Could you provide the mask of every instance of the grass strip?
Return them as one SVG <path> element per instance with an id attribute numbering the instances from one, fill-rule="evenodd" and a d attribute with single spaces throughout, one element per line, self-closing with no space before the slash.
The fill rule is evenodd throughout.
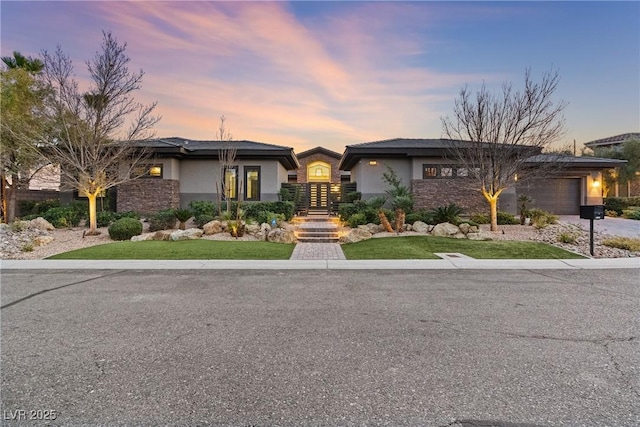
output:
<path id="1" fill-rule="evenodd" d="M 106 244 L 70 251 L 52 256 L 46 259 L 118 260 L 130 259 L 141 260 L 172 260 L 189 259 L 208 260 L 212 259 L 241 260 L 274 260 L 289 259 L 295 245 L 257 241 L 223 241 L 201 240 L 187 240 L 185 241 L 145 241 L 137 242 L 125 241 Z"/>
<path id="2" fill-rule="evenodd" d="M 476 241 L 429 236 L 408 236 L 404 237 L 375 238 L 355 243 L 341 245 L 347 260 L 396 259 L 440 259 L 433 253 L 460 253 L 476 259 L 577 259 L 586 257 L 544 243 L 512 241 Z"/>

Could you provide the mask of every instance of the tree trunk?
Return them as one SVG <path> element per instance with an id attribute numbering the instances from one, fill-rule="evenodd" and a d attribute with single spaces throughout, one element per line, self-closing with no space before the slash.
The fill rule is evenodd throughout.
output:
<path id="1" fill-rule="evenodd" d="M 489 199 L 490 207 L 491 229 L 491 231 L 496 232 L 498 231 L 497 216 L 497 205 L 498 197 L 494 196 Z"/>
<path id="2" fill-rule="evenodd" d="M 378 214 L 380 219 L 381 223 L 387 232 L 393 233 L 393 229 L 384 211 L 380 210 Z"/>
<path id="3" fill-rule="evenodd" d="M 401 234 L 404 230 L 405 218 L 405 213 L 403 209 L 399 208 L 395 209 L 395 214 L 396 232 Z"/>
<path id="4" fill-rule="evenodd" d="M 89 230 L 85 235 L 98 235 L 101 233 L 97 229 L 97 225 L 96 206 L 97 196 L 98 192 L 97 191 L 93 193 L 87 193 L 89 204 L 89 226 L 90 224 Z"/>

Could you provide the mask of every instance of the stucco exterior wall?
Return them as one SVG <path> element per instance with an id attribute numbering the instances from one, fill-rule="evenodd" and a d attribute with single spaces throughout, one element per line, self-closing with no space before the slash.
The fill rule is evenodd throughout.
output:
<path id="1" fill-rule="evenodd" d="M 412 174 L 412 162 L 408 159 L 383 159 L 369 158 L 360 160 L 358 164 L 353 167 L 351 171 L 351 182 L 356 182 L 358 191 L 362 193 L 362 198 L 365 200 L 372 197 L 385 195 L 390 186 L 383 180 L 383 173 L 388 171 L 387 166 L 392 168 L 405 185 L 410 186 Z M 377 161 L 375 165 L 368 163 L 373 160 Z"/>

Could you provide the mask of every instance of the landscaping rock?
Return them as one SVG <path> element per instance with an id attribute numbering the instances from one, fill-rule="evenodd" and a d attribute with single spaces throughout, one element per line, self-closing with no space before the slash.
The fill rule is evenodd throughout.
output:
<path id="1" fill-rule="evenodd" d="M 460 233 L 460 229 L 456 226 L 452 224 L 447 222 L 448 223 L 442 223 L 435 226 L 431 232 L 432 236 L 445 237 L 453 237 Z"/>
<path id="2" fill-rule="evenodd" d="M 29 227 L 35 229 L 37 229 L 45 231 L 51 231 L 55 230 L 55 228 L 50 222 L 45 219 L 41 217 L 39 217 L 34 219 L 29 222 Z"/>
<path id="3" fill-rule="evenodd" d="M 214 220 L 207 223 L 203 226 L 203 231 L 205 235 L 210 235 L 220 233 L 224 230 L 223 229 L 221 222 L 218 220 Z"/>
<path id="4" fill-rule="evenodd" d="M 277 228 L 270 231 L 267 236 L 267 240 L 271 242 L 282 243 L 296 243 L 295 229 L 291 226 L 288 225 L 283 228 Z"/>
<path id="5" fill-rule="evenodd" d="M 420 233 L 426 234 L 430 232 L 432 228 L 433 227 L 421 221 L 415 221 L 413 225 L 413 231 Z"/>
<path id="6" fill-rule="evenodd" d="M 245 227 L 245 232 L 248 234 L 254 235 L 255 236 L 260 234 L 261 230 L 261 226 L 257 224 L 253 223 L 255 224 L 246 224 Z"/>
<path id="7" fill-rule="evenodd" d="M 368 231 L 360 228 L 356 228 L 351 230 L 346 234 L 342 235 L 339 239 L 339 243 L 354 243 L 359 241 L 371 239 L 373 235 Z"/>
<path id="8" fill-rule="evenodd" d="M 167 241 L 172 240 L 171 237 L 171 231 L 167 231 L 163 230 L 164 231 L 158 231 L 154 233 L 151 239 L 151 240 L 158 241 Z"/>
<path id="9" fill-rule="evenodd" d="M 159 233 L 163 233 L 162 232 L 159 232 L 155 233 L 145 233 L 140 235 L 134 236 L 129 240 L 133 241 L 139 241 L 154 240 L 154 236 Z M 166 235 L 170 237 L 170 234 L 166 234 Z M 163 240 L 165 239 L 161 239 L 159 240 Z"/>
<path id="10" fill-rule="evenodd" d="M 493 236 L 491 232 L 480 231 L 478 232 L 470 232 L 466 235 L 467 239 L 472 240 L 477 240 L 482 241 L 489 240 L 493 240 Z"/>
<path id="11" fill-rule="evenodd" d="M 375 234 L 384 231 L 384 229 L 382 225 L 371 223 L 369 223 L 364 225 L 360 225 L 356 228 L 363 230 L 364 230 L 372 234 Z"/>
<path id="12" fill-rule="evenodd" d="M 174 231 L 170 234 L 171 240 L 175 241 L 184 240 L 193 240 L 201 238 L 203 234 L 203 230 L 196 228 L 192 228 L 185 230 L 178 230 Z"/>
<path id="13" fill-rule="evenodd" d="M 33 239 L 33 246 L 36 247 L 45 245 L 50 243 L 54 240 L 53 237 L 49 236 L 38 236 Z"/>

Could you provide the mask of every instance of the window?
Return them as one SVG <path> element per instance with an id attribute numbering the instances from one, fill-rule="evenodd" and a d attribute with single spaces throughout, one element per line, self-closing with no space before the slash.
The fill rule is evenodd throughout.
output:
<path id="1" fill-rule="evenodd" d="M 238 167 L 234 166 L 226 169 L 224 177 L 224 200 L 237 200 L 238 196 L 237 189 L 238 179 Z"/>
<path id="2" fill-rule="evenodd" d="M 458 168 L 453 165 L 441 164 L 423 164 L 423 179 L 438 178 L 464 177 L 468 176 L 468 170 L 465 168 Z"/>
<path id="3" fill-rule="evenodd" d="M 260 166 L 244 166 L 245 182 L 245 200 L 250 201 L 260 201 Z"/>
<path id="4" fill-rule="evenodd" d="M 156 178 L 163 179 L 163 164 L 145 164 L 143 165 L 139 165 L 133 168 L 131 175 L 132 178 L 138 178 L 136 177 L 147 178 Z"/>

